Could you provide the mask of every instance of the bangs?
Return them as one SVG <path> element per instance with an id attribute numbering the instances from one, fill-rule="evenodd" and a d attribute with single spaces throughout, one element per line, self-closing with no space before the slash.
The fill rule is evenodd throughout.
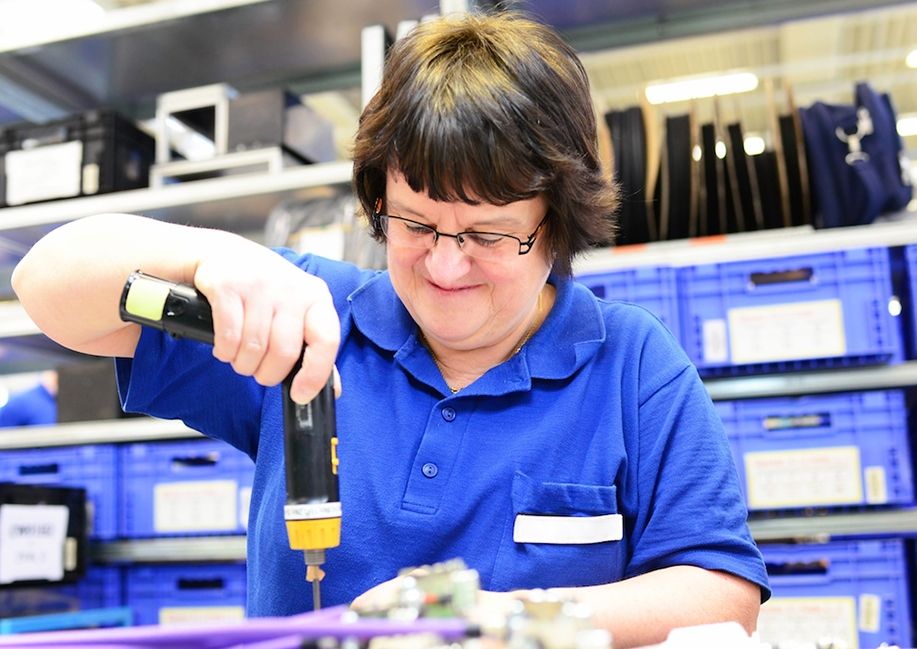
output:
<path id="1" fill-rule="evenodd" d="M 528 121 L 537 119 L 537 110 L 515 88 L 509 77 L 492 68 L 485 74 L 452 61 L 434 60 L 433 65 L 416 70 L 409 83 L 413 87 L 402 96 L 411 98 L 400 106 L 392 106 L 389 169 L 401 171 L 413 191 L 426 193 L 434 200 L 501 205 L 532 198 L 550 187 L 553 178 L 552 165 L 539 153 L 538 137 Z M 519 109 L 527 102 L 532 110 Z"/>

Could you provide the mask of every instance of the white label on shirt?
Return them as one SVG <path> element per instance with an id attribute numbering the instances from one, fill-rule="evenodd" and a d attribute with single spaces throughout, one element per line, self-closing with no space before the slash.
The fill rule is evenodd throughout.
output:
<path id="1" fill-rule="evenodd" d="M 79 140 L 60 144 L 48 145 L 29 150 L 20 150 L 8 152 L 5 156 L 6 174 L 6 201 L 10 206 L 41 200 L 79 196 L 81 186 L 83 145 Z"/>
<path id="2" fill-rule="evenodd" d="M 586 544 L 621 540 L 623 536 L 623 517 L 619 514 L 612 514 L 586 517 L 580 516 L 549 516 L 518 514 L 515 519 L 513 540 L 517 543 L 576 544 Z"/>
<path id="3" fill-rule="evenodd" d="M 704 320 L 702 324 L 703 350 L 703 357 L 706 362 L 713 363 L 724 363 L 728 361 L 728 343 L 726 323 L 723 319 Z"/>
<path id="4" fill-rule="evenodd" d="M 163 626 L 176 626 L 190 624 L 239 621 L 244 620 L 245 614 L 243 606 L 220 606 L 202 607 L 163 607 L 159 609 L 158 623 Z"/>
<path id="5" fill-rule="evenodd" d="M 744 455 L 749 509 L 758 509 L 818 505 L 857 504 L 863 502 L 859 447 L 846 446 L 782 451 L 749 452 Z"/>
<path id="6" fill-rule="evenodd" d="M 232 531 L 237 529 L 238 519 L 238 483 L 233 480 L 214 480 L 206 481 L 171 482 L 157 484 L 154 489 L 154 530 L 159 533 L 209 531 Z"/>
<path id="7" fill-rule="evenodd" d="M 762 642 L 774 646 L 814 646 L 819 642 L 831 642 L 834 646 L 858 649 L 859 639 L 857 629 L 856 602 L 853 597 L 773 597 L 761 606 L 757 624 L 758 633 Z"/>
<path id="8" fill-rule="evenodd" d="M 65 538 L 69 517 L 68 507 L 61 505 L 27 505 L 5 504 L 0 507 L 0 584 L 7 584 L 19 581 L 32 580 L 60 581 L 64 575 Z"/>
<path id="9" fill-rule="evenodd" d="M 841 300 L 836 299 L 752 307 L 733 308 L 728 311 L 730 351 L 732 362 L 736 364 L 842 356 L 847 352 Z"/>

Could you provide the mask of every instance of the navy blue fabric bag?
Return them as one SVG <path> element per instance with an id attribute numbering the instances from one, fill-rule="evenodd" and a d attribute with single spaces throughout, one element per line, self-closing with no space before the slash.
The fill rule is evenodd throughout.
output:
<path id="1" fill-rule="evenodd" d="M 817 227 L 835 227 L 871 223 L 878 215 L 903 209 L 912 197 L 912 186 L 901 140 L 897 132 L 895 112 L 888 95 L 876 93 L 865 81 L 855 85 L 855 105 L 836 105 L 816 102 L 808 108 L 800 109 L 813 196 L 816 200 L 816 213 L 814 221 Z"/>

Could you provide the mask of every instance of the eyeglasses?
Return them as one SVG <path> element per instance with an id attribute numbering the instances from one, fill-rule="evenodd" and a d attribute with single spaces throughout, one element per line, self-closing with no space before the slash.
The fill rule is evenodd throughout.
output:
<path id="1" fill-rule="evenodd" d="M 466 231 L 454 234 L 442 232 L 431 226 L 407 218 L 379 213 L 382 201 L 377 199 L 372 217 L 378 224 L 390 245 L 401 247 L 431 250 L 442 236 L 454 239 L 462 252 L 474 258 L 488 260 L 506 258 L 514 255 L 524 255 L 530 252 L 535 242 L 537 233 L 545 223 L 547 216 L 543 217 L 532 233 L 524 240 L 510 234 L 475 231 Z"/>

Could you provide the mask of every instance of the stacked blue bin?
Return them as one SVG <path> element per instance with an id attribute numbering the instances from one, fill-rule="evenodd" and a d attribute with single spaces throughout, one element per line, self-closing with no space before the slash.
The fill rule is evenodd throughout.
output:
<path id="1" fill-rule="evenodd" d="M 0 618 L 9 618 L 50 614 L 117 607 L 121 606 L 123 601 L 121 568 L 117 566 L 89 566 L 85 575 L 74 583 L 40 587 L 24 587 L 0 589 Z"/>
<path id="2" fill-rule="evenodd" d="M 222 441 L 200 439 L 183 441 L 126 444 L 120 449 L 123 485 L 120 532 L 126 538 L 245 533 L 255 464 L 248 456 Z"/>
<path id="3" fill-rule="evenodd" d="M 830 646 L 871 648 L 889 645 L 912 647 L 908 574 L 904 542 L 899 539 L 838 542 L 810 545 L 765 545 L 761 547 L 767 565 L 773 598 L 762 606 L 758 621 L 758 631 L 762 641 L 774 646 L 816 646 L 817 642 L 834 641 Z"/>
<path id="4" fill-rule="evenodd" d="M 680 322 L 677 277 L 675 268 L 664 266 L 646 266 L 631 269 L 586 273 L 577 276 L 577 281 L 588 287 L 597 297 L 609 300 L 620 300 L 640 305 L 658 317 L 676 337 L 680 336 Z"/>
<path id="5" fill-rule="evenodd" d="M 760 510 L 871 505 L 906 505 L 914 502 L 914 490 L 904 393 L 900 390 L 862 392 L 717 402 L 715 406 L 725 426 L 749 509 Z"/>
<path id="6" fill-rule="evenodd" d="M 905 309 L 905 319 L 907 326 L 908 345 L 911 358 L 917 358 L 917 245 L 904 246 L 904 256 L 906 272 L 906 285 L 903 297 Z"/>
<path id="7" fill-rule="evenodd" d="M 118 537 L 118 495 L 120 491 L 120 476 L 116 444 L 99 444 L 95 445 L 69 446 L 0 451 L 0 480 L 22 484 L 49 485 L 86 488 L 87 494 L 88 517 L 91 539 L 108 540 Z"/>
<path id="8" fill-rule="evenodd" d="M 174 625 L 201 622 L 212 622 L 244 619 L 246 600 L 246 569 L 243 563 L 214 563 L 207 564 L 150 565 L 134 565 L 126 568 L 125 585 L 125 604 L 133 611 L 134 623 L 139 625 L 150 624 Z"/>
<path id="9" fill-rule="evenodd" d="M 893 297 L 889 250 L 885 248 L 864 248 L 778 258 L 706 264 L 679 269 L 679 293 L 681 297 L 682 342 L 689 356 L 702 375 L 711 377 L 888 363 L 903 358 L 899 331 L 888 307 Z"/>

